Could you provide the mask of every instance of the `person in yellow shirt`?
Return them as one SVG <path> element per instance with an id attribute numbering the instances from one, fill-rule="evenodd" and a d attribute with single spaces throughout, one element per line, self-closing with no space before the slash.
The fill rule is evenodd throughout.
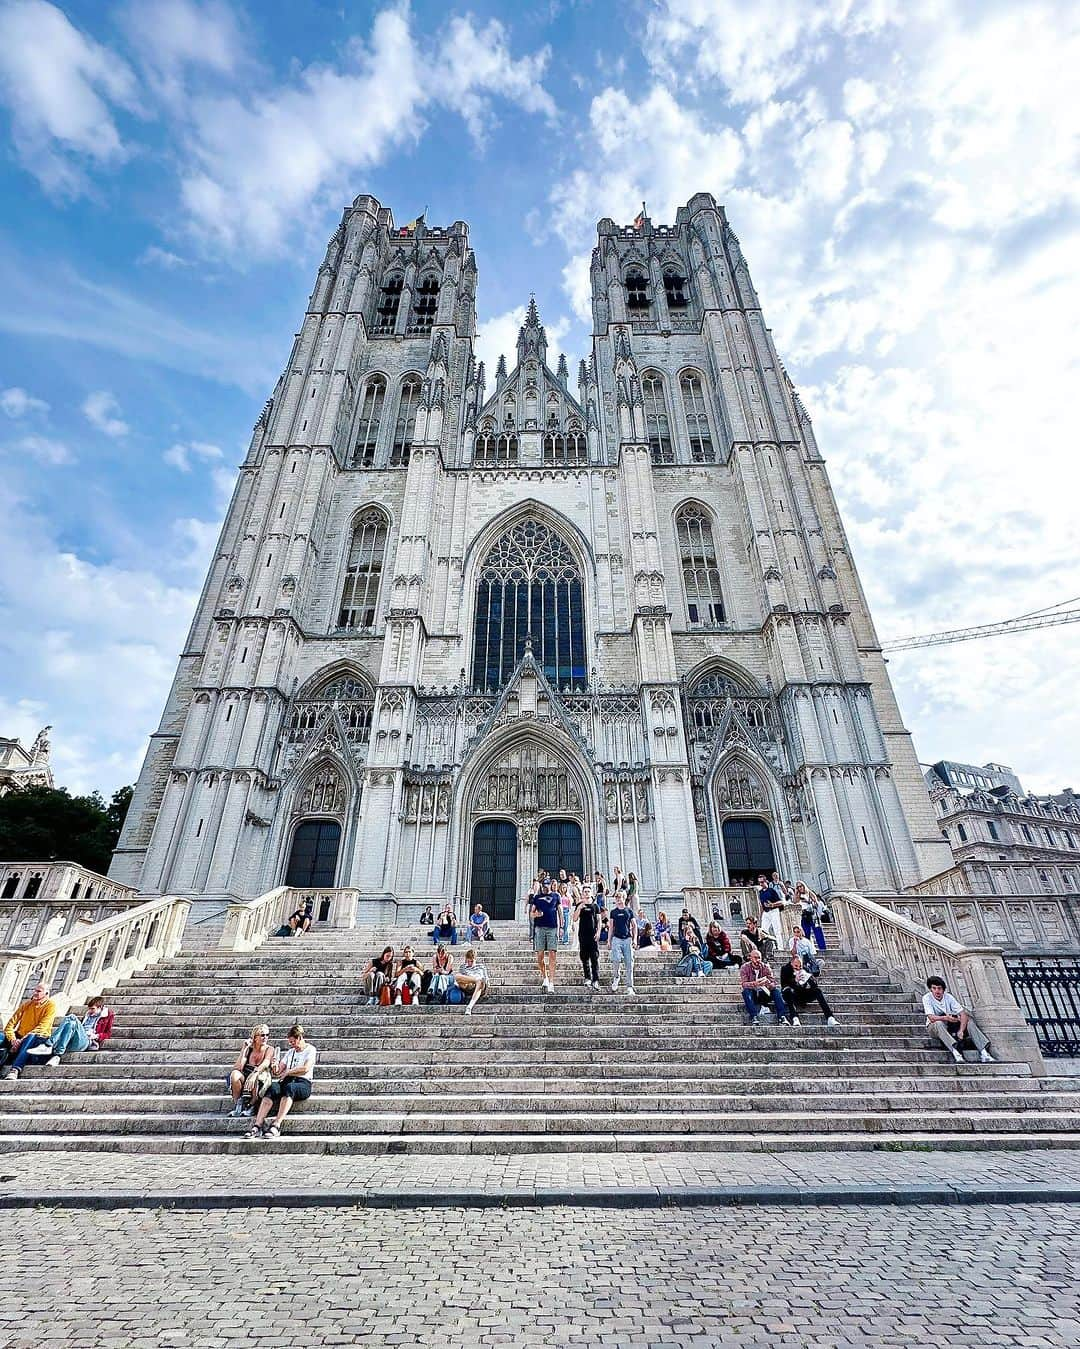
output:
<path id="1" fill-rule="evenodd" d="M 20 1005 L 4 1027 L 4 1041 L 0 1051 L 0 1062 L 4 1065 L 0 1074 L 0 1079 L 17 1079 L 30 1051 L 37 1046 L 47 1042 L 51 1033 L 56 1015 L 55 1005 L 48 995 L 48 988 L 40 982 L 31 992 L 29 999 Z"/>

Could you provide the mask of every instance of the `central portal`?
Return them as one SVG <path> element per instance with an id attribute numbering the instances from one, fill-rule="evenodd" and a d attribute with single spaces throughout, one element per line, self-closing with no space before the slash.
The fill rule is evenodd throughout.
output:
<path id="1" fill-rule="evenodd" d="M 561 869 L 584 878 L 582 835 L 581 825 L 576 821 L 569 819 L 550 819 L 541 823 L 538 832 L 538 867 L 556 878 Z"/>
<path id="2" fill-rule="evenodd" d="M 473 842 L 470 909 L 478 901 L 493 920 L 511 920 L 515 918 L 517 881 L 517 829 L 512 822 L 505 820 L 482 820 L 475 826 Z"/>

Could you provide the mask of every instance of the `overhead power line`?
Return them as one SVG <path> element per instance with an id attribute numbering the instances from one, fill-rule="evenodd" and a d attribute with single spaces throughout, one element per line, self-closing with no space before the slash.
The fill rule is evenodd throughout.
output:
<path id="1" fill-rule="evenodd" d="M 1080 600 L 1079 596 L 1054 605 L 1000 622 L 897 639 L 883 643 L 883 651 L 891 652 L 978 640 L 984 638 L 1068 624 L 1080 621 L 1080 608 L 1063 608 Z"/>

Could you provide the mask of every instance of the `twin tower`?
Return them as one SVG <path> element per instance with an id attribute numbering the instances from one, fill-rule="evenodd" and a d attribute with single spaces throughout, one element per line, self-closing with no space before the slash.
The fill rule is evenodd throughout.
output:
<path id="1" fill-rule="evenodd" d="M 536 305 L 530 302 L 513 365 L 488 373 L 474 355 L 476 267 L 466 225 L 400 227 L 372 196 L 357 197 L 331 239 L 288 363 L 257 422 L 160 726 L 152 738 L 111 873 L 145 892 L 245 898 L 279 885 L 355 887 L 366 900 L 480 899 L 495 917 L 513 917 L 536 870 L 633 870 L 644 895 L 676 903 L 683 885 L 727 885 L 772 869 L 816 887 L 893 893 L 952 865 L 896 704 L 811 423 L 774 349 L 739 243 L 713 197 L 703 192 L 678 211 L 673 225 L 600 223 L 592 263 L 593 345 L 572 382 L 564 356 L 552 366 Z"/>

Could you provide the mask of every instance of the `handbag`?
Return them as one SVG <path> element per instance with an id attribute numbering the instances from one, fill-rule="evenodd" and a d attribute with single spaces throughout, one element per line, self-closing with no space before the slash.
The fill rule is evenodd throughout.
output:
<path id="1" fill-rule="evenodd" d="M 384 1006 L 390 1006 L 392 1001 L 390 986 L 388 982 L 384 982 L 379 993 L 379 1005 Z"/>
<path id="2" fill-rule="evenodd" d="M 242 1092 L 246 1095 L 256 1094 L 260 1100 L 264 1097 L 272 1080 L 272 1073 L 269 1067 L 252 1070 L 245 1080 Z"/>

